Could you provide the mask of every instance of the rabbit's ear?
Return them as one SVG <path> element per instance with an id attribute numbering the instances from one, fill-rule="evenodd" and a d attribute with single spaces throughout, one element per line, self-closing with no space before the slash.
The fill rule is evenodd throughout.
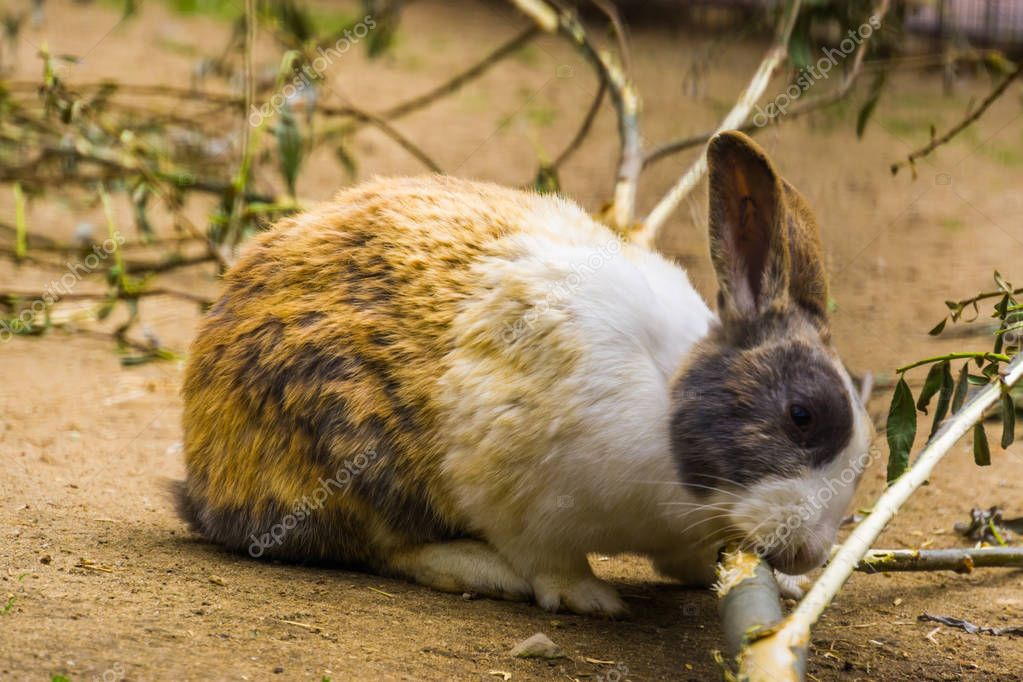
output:
<path id="1" fill-rule="evenodd" d="M 725 318 L 749 318 L 774 309 L 783 309 L 791 302 L 796 302 L 816 314 L 825 315 L 827 290 L 815 220 L 799 194 L 780 177 L 762 149 L 744 134 L 731 130 L 715 137 L 708 147 L 711 254 L 719 282 L 722 313 Z"/>
<path id="2" fill-rule="evenodd" d="M 731 131 L 716 136 L 710 143 L 708 150 L 710 239 L 711 253 L 719 284 L 722 310 L 726 317 L 748 318 L 787 302 L 789 264 L 786 232 L 783 228 L 785 215 L 783 184 L 764 152 L 742 133 Z"/>
<path id="3" fill-rule="evenodd" d="M 799 192 L 783 180 L 786 209 L 785 218 L 790 261 L 789 280 L 789 292 L 793 301 L 822 320 L 826 320 L 829 295 L 827 274 L 824 265 L 824 256 L 816 218 Z"/>

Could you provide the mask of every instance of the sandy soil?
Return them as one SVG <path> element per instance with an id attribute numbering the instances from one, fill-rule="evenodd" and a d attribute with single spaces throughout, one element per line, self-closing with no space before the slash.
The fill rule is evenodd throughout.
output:
<path id="1" fill-rule="evenodd" d="M 553 679 L 710 680 L 718 674 L 710 652 L 722 646 L 713 596 L 659 581 L 644 562 L 633 558 L 593 559 L 598 573 L 619 584 L 634 614 L 622 623 L 541 611 L 530 605 L 461 598 L 363 574 L 263 563 L 225 553 L 189 535 L 162 491 L 164 481 L 182 477 L 179 428 L 181 365 L 170 362 L 123 369 L 109 341 L 56 333 L 0 345 L 0 608 L 0 678 L 17 680 L 224 679 L 502 679 Z M 1005 98 L 971 133 L 919 165 L 919 177 L 891 177 L 886 166 L 926 140 L 929 123 L 950 124 L 987 85 L 981 81 L 946 99 L 935 76 L 900 76 L 863 140 L 854 138 L 854 108 L 795 121 L 758 136 L 819 211 L 832 274 L 837 344 L 852 369 L 890 376 L 893 367 L 926 354 L 988 343 L 977 337 L 933 341 L 925 333 L 944 313 L 941 301 L 987 288 L 994 268 L 1023 283 L 1023 122 L 1017 94 Z M 996 626 L 1023 623 L 1023 573 L 984 569 L 971 574 L 855 576 L 815 632 L 811 680 L 1017 680 L 1023 678 L 1023 640 L 965 634 L 915 621 L 925 610 Z M 538 147 L 551 156 L 576 128 L 595 86 L 587 67 L 556 40 L 544 39 L 450 99 L 400 123 L 451 173 L 518 184 L 532 176 Z M 116 76 L 129 82 L 186 84 L 194 55 L 216 53 L 229 27 L 213 19 L 176 17 L 150 2 L 141 17 L 122 24 L 111 8 L 54 1 L 43 29 L 27 31 L 18 72 L 25 79 L 39 71 L 33 47 L 46 41 L 52 51 L 86 55 L 64 75 L 71 83 Z M 470 5 L 463 13 L 448 3 L 425 0 L 411 4 L 396 54 L 371 65 L 353 50 L 329 75 L 333 102 L 346 96 L 368 108 L 383 106 L 437 82 L 525 25 L 500 7 Z M 704 129 L 722 113 L 755 65 L 762 46 L 718 43 L 668 27 L 637 27 L 634 34 L 636 75 L 645 98 L 644 132 L 651 141 Z M 883 535 L 881 547 L 959 546 L 951 525 L 976 505 L 1003 504 L 1011 515 L 1023 515 L 1023 447 L 994 452 L 995 467 L 975 469 L 965 441 Z M 615 151 L 613 118 L 605 114 L 564 177 L 566 192 L 594 210 L 608 194 Z M 701 291 L 713 293 L 706 251 L 704 199 L 699 193 L 674 220 L 662 247 L 688 266 Z M 199 315 L 192 305 L 156 298 L 143 303 L 143 319 L 166 345 L 185 350 Z M 79 220 L 102 223 L 96 210 L 54 200 L 33 203 L 29 217 L 33 230 L 67 241 Z M 359 136 L 360 175 L 420 172 L 415 163 L 375 132 Z M 298 190 L 312 199 L 326 199 L 345 180 L 326 149 L 309 163 Z M 515 660 L 506 653 L 516 642 L 538 631 L 547 632 L 569 657 L 549 663 Z M 55 277 L 54 271 L 0 262 L 0 287 L 41 288 Z M 640 203 L 647 208 L 687 163 L 681 157 L 658 165 L 646 180 Z M 173 285 L 213 296 L 217 286 L 207 267 L 169 275 Z M 857 497 L 857 506 L 867 506 L 883 487 L 883 440 Z M 710 52 L 713 81 L 692 82 L 690 66 Z M 0 193 L 0 222 L 11 221 L 10 192 Z M 879 391 L 871 409 L 883 415 L 888 395 Z"/>

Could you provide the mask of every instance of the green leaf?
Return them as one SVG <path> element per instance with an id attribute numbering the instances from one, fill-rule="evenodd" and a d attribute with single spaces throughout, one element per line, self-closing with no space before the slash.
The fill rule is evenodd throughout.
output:
<path id="1" fill-rule="evenodd" d="M 97 319 L 104 320 L 111 314 L 116 304 L 117 300 L 116 296 L 112 296 L 104 300 L 104 301 L 99 307 L 96 312 Z"/>
<path id="2" fill-rule="evenodd" d="M 1013 399 L 1008 391 L 1003 391 L 1001 398 L 1001 408 L 1002 428 L 1001 445 L 1002 449 L 1006 449 L 1014 442 L 1015 418 L 1015 407 Z"/>
<path id="3" fill-rule="evenodd" d="M 1015 65 L 1000 52 L 996 51 L 987 51 L 984 56 L 983 62 L 988 71 L 997 76 L 1006 76 L 1015 70 Z"/>
<path id="4" fill-rule="evenodd" d="M 929 335 L 936 336 L 940 335 L 944 329 L 947 323 L 948 318 L 946 317 L 939 323 L 933 328 L 929 331 Z"/>
<path id="5" fill-rule="evenodd" d="M 142 243 L 147 244 L 151 242 L 155 235 L 155 231 L 147 215 L 147 209 L 150 193 L 148 186 L 144 183 L 139 183 L 130 194 L 131 200 L 133 205 L 136 227 Z"/>
<path id="6" fill-rule="evenodd" d="M 267 4 L 270 15 L 277 20 L 277 28 L 287 35 L 290 39 L 290 43 L 302 45 L 316 38 L 316 33 L 314 29 L 315 23 L 306 9 L 293 0 L 279 0 Z"/>
<path id="7" fill-rule="evenodd" d="M 917 409 L 927 415 L 929 402 L 942 386 L 943 374 L 943 365 L 947 365 L 949 361 L 933 364 L 930 369 L 926 378 L 916 405 Z"/>
<path id="8" fill-rule="evenodd" d="M 559 194 L 561 190 L 560 180 L 556 169 L 542 164 L 534 181 L 534 189 L 541 194 Z"/>
<path id="9" fill-rule="evenodd" d="M 1003 320 L 1006 315 L 1007 310 L 1010 304 L 1010 294 L 1006 293 L 994 307 L 995 313 L 992 317 L 997 317 Z"/>
<path id="10" fill-rule="evenodd" d="M 993 361 L 982 369 L 982 374 L 987 378 L 989 383 L 999 374 L 1000 368 L 999 364 Z"/>
<path id="11" fill-rule="evenodd" d="M 876 108 L 883 90 L 887 75 L 887 71 L 880 71 L 876 75 L 871 83 L 866 100 L 858 112 L 856 124 L 856 132 L 857 138 L 862 138 L 867 124 L 872 116 Z"/>
<path id="12" fill-rule="evenodd" d="M 296 182 L 303 155 L 302 140 L 296 119 L 289 104 L 282 106 L 280 119 L 276 127 L 276 134 L 278 145 L 278 152 L 281 172 L 287 184 L 289 193 L 294 199 Z"/>
<path id="13" fill-rule="evenodd" d="M 959 374 L 953 396 L 951 408 L 953 414 L 957 413 L 961 408 L 964 402 L 968 392 L 969 384 L 968 375 L 969 377 L 969 362 L 963 364 Z"/>
<path id="14" fill-rule="evenodd" d="M 363 6 L 367 15 L 372 15 L 375 24 L 368 33 L 366 43 L 367 55 L 372 59 L 382 55 L 393 47 L 396 41 L 400 18 L 401 2 L 394 0 L 363 0 Z"/>
<path id="15" fill-rule="evenodd" d="M 357 177 L 358 171 L 358 165 L 355 157 L 351 154 L 343 143 L 337 146 L 335 150 L 336 157 L 344 169 L 349 182 L 354 182 Z"/>
<path id="16" fill-rule="evenodd" d="M 990 457 L 990 449 L 984 427 L 982 422 L 978 422 L 974 427 L 974 444 L 973 448 L 975 463 L 979 466 L 990 466 L 991 462 Z"/>
<path id="17" fill-rule="evenodd" d="M 904 377 L 900 377 L 895 389 L 887 421 L 887 438 L 889 446 L 889 454 L 887 479 L 890 484 L 904 473 L 909 464 L 909 455 L 915 438 L 917 426 L 916 421 L 916 411 L 911 390 L 906 382 Z"/>
<path id="18" fill-rule="evenodd" d="M 25 216 L 25 197 L 20 182 L 15 182 L 13 186 L 15 209 L 16 243 L 15 244 L 15 255 L 18 260 L 23 259 L 27 254 L 27 230 Z"/>
<path id="19" fill-rule="evenodd" d="M 800 70 L 804 69 L 813 62 L 813 55 L 811 47 L 811 38 L 810 34 L 812 21 L 812 17 L 805 13 L 798 18 L 790 36 L 788 47 L 788 53 L 790 62 L 795 69 Z"/>
<path id="20" fill-rule="evenodd" d="M 1000 273 L 996 270 L 994 273 L 994 280 L 997 286 L 1003 291 L 1011 295 L 1013 290 L 1011 284 L 1004 279 Z"/>
<path id="21" fill-rule="evenodd" d="M 954 380 L 951 373 L 950 362 L 947 360 L 941 363 L 941 387 L 935 411 L 931 430 L 928 439 L 932 438 L 947 415 L 951 400 L 954 388 Z"/>

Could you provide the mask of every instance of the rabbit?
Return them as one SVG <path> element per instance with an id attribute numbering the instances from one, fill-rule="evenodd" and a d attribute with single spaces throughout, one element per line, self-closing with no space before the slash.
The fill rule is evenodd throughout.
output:
<path id="1" fill-rule="evenodd" d="M 223 293 L 203 318 L 190 353 L 183 388 L 186 479 L 178 485 L 178 509 L 194 530 L 209 540 L 260 558 L 334 565 L 406 579 L 444 591 L 537 602 L 544 609 L 619 617 L 627 608 L 614 587 L 594 575 L 586 555 L 632 553 L 648 556 L 661 574 L 691 585 L 711 585 L 720 548 L 731 541 L 752 547 L 783 574 L 801 574 L 824 562 L 865 463 L 873 428 L 828 332 L 828 288 L 816 221 L 799 193 L 780 177 L 760 147 L 740 132 L 724 132 L 708 143 L 710 252 L 720 289 L 715 314 L 698 294 L 679 265 L 623 238 L 563 198 L 441 176 L 370 181 L 340 192 L 332 202 L 283 221 L 258 237 L 224 277 Z"/>

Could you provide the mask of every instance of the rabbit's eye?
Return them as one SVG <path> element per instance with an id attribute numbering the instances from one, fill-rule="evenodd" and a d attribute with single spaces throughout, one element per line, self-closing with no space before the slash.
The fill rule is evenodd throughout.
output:
<path id="1" fill-rule="evenodd" d="M 790 417 L 795 425 L 802 430 L 808 429 L 811 425 L 813 420 L 811 412 L 801 404 L 792 403 L 789 408 Z"/>

